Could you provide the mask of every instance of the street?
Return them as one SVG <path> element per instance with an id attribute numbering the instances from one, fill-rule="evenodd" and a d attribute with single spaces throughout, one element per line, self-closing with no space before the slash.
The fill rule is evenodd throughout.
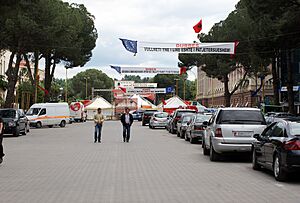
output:
<path id="1" fill-rule="evenodd" d="M 93 122 L 75 123 L 64 128 L 56 127 L 52 128 L 32 129 L 27 136 L 4 138 L 4 146 L 5 154 L 4 161 L 0 166 L 0 202 L 6 203 L 25 202 L 64 202 L 68 203 L 73 202 L 273 202 L 300 202 L 300 178 L 285 183 L 277 182 L 269 171 L 253 171 L 250 161 L 230 159 L 220 162 L 211 162 L 208 157 L 202 155 L 201 145 L 192 145 L 162 129 L 151 130 L 146 126 L 142 127 L 140 122 L 135 122 L 132 129 L 132 140 L 128 143 L 122 143 L 121 124 L 117 121 L 107 121 L 104 125 L 103 130 L 102 143 L 93 143 Z"/>

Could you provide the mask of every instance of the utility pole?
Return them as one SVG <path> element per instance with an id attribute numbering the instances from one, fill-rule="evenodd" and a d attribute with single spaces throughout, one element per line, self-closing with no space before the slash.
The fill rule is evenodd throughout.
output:
<path id="1" fill-rule="evenodd" d="M 68 102 L 68 82 L 67 71 L 67 67 L 66 69 L 66 75 L 65 88 L 65 101 Z"/>
<path id="2" fill-rule="evenodd" d="M 183 87 L 184 91 L 183 94 L 184 92 L 183 99 L 186 100 L 186 79 L 184 77 L 183 83 L 184 81 Z"/>
<path id="3" fill-rule="evenodd" d="M 176 81 L 176 96 L 178 96 L 178 83 L 179 79 L 175 78 L 177 79 L 173 79 Z"/>
<path id="4" fill-rule="evenodd" d="M 87 85 L 87 79 L 91 79 L 88 77 L 83 78 L 85 79 L 86 93 L 85 92 L 86 97 L 85 98 L 87 99 L 88 90 Z"/>

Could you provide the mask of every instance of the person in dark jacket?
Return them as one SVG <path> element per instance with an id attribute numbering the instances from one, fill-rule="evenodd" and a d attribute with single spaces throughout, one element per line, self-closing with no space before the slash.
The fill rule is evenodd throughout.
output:
<path id="1" fill-rule="evenodd" d="M 133 122 L 133 118 L 132 114 L 129 113 L 129 109 L 127 106 L 125 109 L 125 113 L 122 114 L 121 118 L 121 122 L 123 126 L 123 141 L 125 142 L 129 142 L 130 138 L 130 129 Z"/>
<path id="2" fill-rule="evenodd" d="M 3 148 L 2 142 L 3 140 L 3 135 L 4 131 L 3 133 L 4 129 L 3 120 L 0 116 L 0 165 L 3 161 L 3 155 L 4 157 Z"/>

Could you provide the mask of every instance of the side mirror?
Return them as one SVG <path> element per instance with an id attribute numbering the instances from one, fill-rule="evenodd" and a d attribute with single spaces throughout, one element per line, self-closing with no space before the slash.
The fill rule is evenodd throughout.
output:
<path id="1" fill-rule="evenodd" d="M 253 137 L 258 140 L 261 140 L 261 138 L 260 134 L 254 134 Z"/>
<path id="2" fill-rule="evenodd" d="M 204 121 L 203 124 L 204 126 L 208 126 L 209 124 L 209 122 L 208 121 Z"/>

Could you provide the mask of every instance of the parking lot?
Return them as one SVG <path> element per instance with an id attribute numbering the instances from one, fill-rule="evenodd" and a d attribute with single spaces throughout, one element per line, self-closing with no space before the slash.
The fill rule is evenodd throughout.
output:
<path id="1" fill-rule="evenodd" d="M 108 121 L 104 124 L 102 143 L 93 143 L 93 122 L 75 123 L 64 128 L 56 127 L 52 128 L 32 129 L 26 136 L 14 137 L 5 137 L 4 142 L 5 154 L 4 161 L 0 166 L 0 203 L 17 202 L 299 202 L 300 196 L 299 190 L 300 186 L 300 177 L 295 177 L 287 182 L 277 182 L 270 171 L 253 171 L 249 159 L 227 157 L 221 162 L 211 162 L 207 156 L 203 156 L 201 145 L 197 144 L 191 144 L 162 129 L 150 129 L 146 126 L 142 126 L 140 122 L 135 122 L 132 128 L 132 140 L 128 143 L 122 143 L 121 124 L 117 121 Z"/>

